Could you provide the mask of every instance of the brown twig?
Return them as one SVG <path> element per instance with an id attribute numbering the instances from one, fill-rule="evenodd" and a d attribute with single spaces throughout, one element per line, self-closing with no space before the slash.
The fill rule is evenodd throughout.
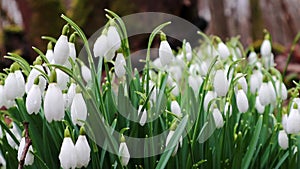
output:
<path id="1" fill-rule="evenodd" d="M 22 153 L 21 160 L 20 158 L 18 169 L 23 169 L 25 161 L 26 156 L 30 146 L 32 143 L 32 142 L 29 136 L 29 132 L 28 127 L 29 123 L 28 122 L 24 122 L 23 124 L 25 132 L 25 146 Z"/>

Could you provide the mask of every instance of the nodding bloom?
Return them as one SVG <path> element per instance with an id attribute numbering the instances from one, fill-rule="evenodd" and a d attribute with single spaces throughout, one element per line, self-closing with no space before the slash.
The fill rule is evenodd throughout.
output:
<path id="1" fill-rule="evenodd" d="M 264 110 L 265 110 L 265 106 L 260 103 L 260 101 L 259 96 L 256 96 L 255 105 L 255 107 L 258 113 L 263 114 Z"/>
<path id="2" fill-rule="evenodd" d="M 224 126 L 224 122 L 223 117 L 219 109 L 215 106 L 215 108 L 214 108 L 212 113 L 216 127 L 217 129 L 218 127 L 218 129 L 223 127 Z"/>
<path id="3" fill-rule="evenodd" d="M 208 109 L 209 107 L 208 107 L 210 102 L 217 97 L 216 93 L 213 91 L 209 90 L 205 96 L 204 99 L 204 110 L 207 111 L 208 111 Z M 210 105 L 213 105 L 212 102 Z M 211 109 L 213 107 L 211 106 L 210 106 Z"/>
<path id="4" fill-rule="evenodd" d="M 104 57 L 108 50 L 108 42 L 106 34 L 101 34 L 96 40 L 93 47 L 93 51 L 94 57 Z"/>
<path id="5" fill-rule="evenodd" d="M 192 58 L 192 50 L 191 46 L 189 42 L 186 42 L 185 47 L 186 53 L 186 57 L 187 61 L 190 61 Z"/>
<path id="6" fill-rule="evenodd" d="M 275 84 L 277 93 L 279 93 L 280 97 L 282 100 L 286 100 L 288 95 L 287 89 L 284 83 L 279 81 L 278 79 Z"/>
<path id="7" fill-rule="evenodd" d="M 145 107 L 143 111 L 142 112 L 142 107 L 144 106 L 140 105 L 138 111 L 138 117 L 142 116 L 141 117 L 139 123 L 141 126 L 144 126 L 147 120 L 147 112 Z"/>
<path id="8" fill-rule="evenodd" d="M 180 106 L 176 100 L 175 100 L 171 102 L 171 107 L 170 105 L 171 109 L 171 112 L 175 114 L 176 116 L 181 117 L 182 115 Z"/>
<path id="9" fill-rule="evenodd" d="M 247 93 L 248 91 L 248 85 L 245 77 L 242 73 L 238 73 L 237 72 L 236 77 L 239 78 L 237 82 L 239 82 L 237 83 L 241 85 L 244 92 Z"/>
<path id="10" fill-rule="evenodd" d="M 198 76 L 191 75 L 188 77 L 188 81 L 189 85 L 193 90 L 195 95 L 197 95 L 199 91 L 201 84 L 202 86 L 203 80 L 200 76 Z"/>
<path id="11" fill-rule="evenodd" d="M 25 166 L 32 165 L 34 162 L 34 155 L 32 154 L 33 150 L 32 145 L 30 145 L 28 151 L 27 151 L 24 163 Z M 26 144 L 26 140 L 25 137 L 23 137 L 20 142 L 20 144 L 18 150 L 18 156 L 17 154 L 18 161 L 20 161 L 24 150 Z"/>
<path id="12" fill-rule="evenodd" d="M 227 101 L 225 104 L 224 109 L 224 114 L 226 117 L 228 112 L 229 114 L 229 118 L 232 114 L 232 104 L 231 106 L 230 102 Z"/>
<path id="13" fill-rule="evenodd" d="M 47 48 L 47 50 L 45 55 L 47 59 L 49 62 L 50 63 L 52 63 L 54 59 L 54 55 L 52 47 L 52 42 L 49 42 Z"/>
<path id="14" fill-rule="evenodd" d="M 73 101 L 73 99 L 76 93 L 76 84 L 72 82 L 69 87 L 66 95 L 66 103 L 65 107 L 70 107 Z"/>
<path id="15" fill-rule="evenodd" d="M 123 133 L 120 140 L 120 143 L 121 141 L 119 148 L 119 155 L 121 159 L 121 162 L 122 166 L 127 166 L 128 163 L 130 159 L 130 155 L 127 145 L 125 141 L 125 136 L 124 138 Z"/>
<path id="16" fill-rule="evenodd" d="M 57 80 L 57 84 L 61 90 L 63 90 L 67 88 L 67 85 L 70 79 L 68 74 L 67 74 L 61 70 L 60 69 L 56 69 Z"/>
<path id="17" fill-rule="evenodd" d="M 126 72 L 125 65 L 126 67 L 126 62 L 123 54 L 122 53 L 118 53 L 116 57 L 115 66 L 115 73 L 119 78 L 124 76 Z"/>
<path id="18" fill-rule="evenodd" d="M 276 94 L 275 89 L 271 81 L 269 81 L 268 84 L 269 89 L 270 93 L 271 103 L 275 104 L 276 102 Z"/>
<path id="19" fill-rule="evenodd" d="M 262 44 L 260 50 L 260 52 L 263 57 L 270 57 L 272 48 L 271 49 L 271 44 L 270 40 L 266 39 L 262 42 Z"/>
<path id="20" fill-rule="evenodd" d="M 13 121 L 12 124 L 12 128 L 10 128 L 10 130 L 16 138 L 17 140 L 21 140 L 21 133 L 19 129 L 15 123 Z M 8 143 L 12 148 L 17 149 L 18 149 L 18 145 L 17 144 L 14 140 L 9 133 L 6 133 L 6 135 Z"/>
<path id="21" fill-rule="evenodd" d="M 121 39 L 117 30 L 116 27 L 111 25 L 111 26 L 108 27 L 107 36 L 108 49 L 114 52 L 118 50 L 121 46 Z"/>
<path id="22" fill-rule="evenodd" d="M 69 26 L 67 25 L 65 25 L 62 31 L 62 34 L 57 41 L 54 47 L 53 58 L 56 64 L 64 65 L 67 60 L 69 56 L 70 52 L 68 41 L 67 33 L 69 28 Z"/>
<path id="23" fill-rule="evenodd" d="M 288 142 L 288 138 L 287 134 L 284 130 L 280 130 L 278 136 L 278 143 L 281 148 L 285 150 L 286 149 L 287 149 L 289 145 Z"/>
<path id="24" fill-rule="evenodd" d="M 296 103 L 294 103 L 292 108 L 291 109 L 287 119 L 286 126 L 286 132 L 289 134 L 296 134 L 300 132 L 300 122 L 299 124 L 300 118 L 300 114 L 298 108 L 298 104 Z"/>
<path id="25" fill-rule="evenodd" d="M 61 90 L 58 86 L 56 82 L 56 72 L 54 69 L 51 73 L 50 80 L 50 84 L 48 85 L 48 89 L 46 92 L 44 100 L 44 111 L 45 117 L 48 122 L 52 122 L 53 120 L 58 121 L 63 119 L 64 115 L 64 102 L 63 95 Z"/>
<path id="26" fill-rule="evenodd" d="M 24 95 L 25 91 L 25 81 L 21 71 L 19 70 L 13 70 L 14 68 L 11 68 L 12 72 L 10 72 L 5 80 L 4 89 L 6 96 L 7 99 L 9 100 L 13 100 L 18 97 L 22 97 Z M 13 65 L 11 66 L 13 67 Z"/>
<path id="27" fill-rule="evenodd" d="M 221 42 L 219 43 L 218 44 L 218 51 L 220 55 L 220 56 L 222 59 L 226 59 L 230 56 L 230 52 L 227 46 L 222 42 Z"/>
<path id="28" fill-rule="evenodd" d="M 254 70 L 252 75 L 250 77 L 250 91 L 253 95 L 254 94 L 260 89 L 263 79 L 263 76 L 261 72 L 262 71 L 256 70 Z"/>
<path id="29" fill-rule="evenodd" d="M 257 54 L 253 51 L 251 52 L 250 53 L 248 57 L 248 63 L 252 65 L 253 64 L 257 61 Z"/>
<path id="30" fill-rule="evenodd" d="M 241 85 L 238 85 L 238 90 L 236 96 L 236 101 L 239 112 L 244 113 L 248 111 L 249 106 L 248 99 L 245 93 L 242 89 Z"/>
<path id="31" fill-rule="evenodd" d="M 165 35 L 161 35 L 162 39 L 160 43 L 159 50 L 159 56 L 162 67 L 163 66 L 167 65 L 172 62 L 172 61 L 174 57 L 173 52 L 172 54 L 172 50 L 169 44 L 166 40 L 166 39 Z"/>
<path id="32" fill-rule="evenodd" d="M 259 89 L 258 94 L 259 100 L 261 104 L 261 105 L 265 106 L 271 103 L 271 90 L 269 85 L 267 84 L 269 83 L 264 82 Z"/>
<path id="33" fill-rule="evenodd" d="M 86 104 L 83 97 L 80 89 L 79 86 L 77 86 L 76 91 L 76 93 L 73 99 L 71 106 L 71 117 L 73 124 L 78 124 L 76 125 L 82 126 L 83 124 L 82 120 L 83 121 L 85 121 L 87 117 L 87 109 Z"/>
<path id="34" fill-rule="evenodd" d="M 91 150 L 85 135 L 85 132 L 83 127 L 81 127 L 80 131 L 80 135 L 79 135 L 75 145 L 75 147 L 77 163 L 76 167 L 78 168 L 87 167 L 89 163 L 90 159 L 90 154 Z"/>
<path id="35" fill-rule="evenodd" d="M 82 65 L 81 68 L 81 72 L 83 79 L 86 83 L 90 83 L 92 80 L 91 70 L 85 65 Z"/>
<path id="36" fill-rule="evenodd" d="M 32 69 L 29 74 L 27 78 L 27 83 L 26 81 L 25 89 L 26 93 L 28 93 L 34 83 L 35 79 L 39 76 L 39 81 L 38 85 L 41 91 L 44 91 L 46 87 L 46 82 L 45 78 L 41 76 L 41 71 L 40 73 L 37 69 L 33 68 Z M 35 65 L 33 66 L 44 72 L 43 66 L 39 65 Z"/>
<path id="37" fill-rule="evenodd" d="M 42 99 L 42 94 L 37 82 L 37 84 L 33 84 L 33 85 L 29 91 L 26 98 L 26 108 L 28 113 L 30 114 L 35 113 L 36 115 L 39 111 L 41 107 Z M 37 81 L 39 81 L 39 78 L 37 78 Z"/>
<path id="38" fill-rule="evenodd" d="M 60 164 L 63 169 L 68 169 L 70 168 L 75 169 L 75 168 L 77 165 L 77 158 L 75 146 L 70 136 L 70 133 L 68 128 L 66 128 L 65 131 L 65 136 L 63 140 L 62 146 L 61 147 L 59 155 Z"/>
<path id="39" fill-rule="evenodd" d="M 225 71 L 222 69 L 218 69 L 220 70 L 217 70 L 215 74 L 213 83 L 214 89 L 218 97 L 219 96 L 225 96 L 227 94 L 229 87 L 229 83 L 227 78 L 226 75 Z"/>

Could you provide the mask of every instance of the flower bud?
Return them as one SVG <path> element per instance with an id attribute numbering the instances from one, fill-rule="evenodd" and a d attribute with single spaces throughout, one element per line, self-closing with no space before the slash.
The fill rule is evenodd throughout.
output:
<path id="1" fill-rule="evenodd" d="M 79 135 L 79 136 L 76 142 L 75 147 L 77 163 L 76 167 L 78 168 L 87 167 L 89 163 L 90 159 L 90 152 L 91 150 L 85 135 Z"/>
<path id="2" fill-rule="evenodd" d="M 248 111 L 249 106 L 248 99 L 245 93 L 242 89 L 239 89 L 236 95 L 236 102 L 239 112 L 244 113 Z"/>
<path id="3" fill-rule="evenodd" d="M 281 148 L 285 150 L 286 149 L 287 149 L 289 145 L 288 142 L 288 138 L 287 134 L 284 130 L 280 130 L 278 136 L 278 143 Z"/>
<path id="4" fill-rule="evenodd" d="M 37 114 L 39 111 L 41 107 L 42 100 L 41 98 L 42 94 L 38 85 L 34 84 L 29 91 L 26 98 L 26 108 L 28 113 L 30 114 L 34 113 Z"/>
<path id="5" fill-rule="evenodd" d="M 63 142 L 60 150 L 59 157 L 60 162 L 61 166 L 63 169 L 67 169 L 71 168 L 73 169 L 75 168 L 77 164 L 77 160 L 76 151 L 74 144 L 70 136 L 63 138 Z M 67 128 L 66 130 L 68 130 Z"/>
<path id="6" fill-rule="evenodd" d="M 48 122 L 52 122 L 52 120 L 58 121 L 63 119 L 64 115 L 64 103 L 63 96 L 62 92 L 56 83 L 50 83 L 46 92 L 44 100 L 44 111 L 45 117 Z"/>
<path id="7" fill-rule="evenodd" d="M 53 58 L 56 64 L 58 64 L 62 65 L 66 62 L 68 58 L 70 53 L 68 41 L 68 37 L 65 35 L 61 35 L 57 41 L 55 45 L 53 54 Z"/>
<path id="8" fill-rule="evenodd" d="M 220 70 L 217 70 L 215 74 L 213 83 L 215 92 L 216 92 L 217 96 L 225 96 L 227 94 L 229 86 L 227 78 L 225 73 L 223 69 L 218 69 Z"/>
<path id="9" fill-rule="evenodd" d="M 142 112 L 142 107 L 144 106 L 140 105 L 138 111 L 138 116 L 141 117 L 139 122 L 141 126 L 144 126 L 147 120 L 147 112 L 145 108 Z M 143 113 L 142 114 L 142 115 L 139 114 Z"/>
<path id="10" fill-rule="evenodd" d="M 118 53 L 116 57 L 115 66 L 115 72 L 116 74 L 119 78 L 125 75 L 126 71 L 125 66 L 126 66 L 126 62 L 123 54 L 122 53 Z"/>
<path id="11" fill-rule="evenodd" d="M 82 120 L 83 121 L 85 121 L 87 117 L 87 109 L 86 104 L 83 97 L 81 93 L 76 93 L 73 99 L 71 106 L 71 117 L 73 124 L 78 124 L 76 125 L 82 126 L 83 124 Z"/>
<path id="12" fill-rule="evenodd" d="M 271 54 L 271 45 L 270 40 L 266 39 L 262 42 L 262 44 L 260 50 L 261 55 L 264 57 L 269 57 Z"/>
<path id="13" fill-rule="evenodd" d="M 166 40 L 162 41 L 161 42 L 159 48 L 159 56 L 162 67 L 163 66 L 167 65 L 172 62 L 172 61 L 174 57 L 173 52 L 172 54 L 172 50 L 169 44 Z"/>
<path id="14" fill-rule="evenodd" d="M 128 163 L 130 159 L 130 155 L 127 145 L 125 141 L 125 138 L 122 134 L 121 141 L 119 148 L 119 154 L 121 157 L 121 162 L 122 166 L 127 166 Z"/>
<path id="15" fill-rule="evenodd" d="M 219 109 L 218 108 L 214 108 L 212 113 L 216 127 L 217 128 L 219 129 L 223 127 L 224 123 L 224 121 L 221 113 Z"/>

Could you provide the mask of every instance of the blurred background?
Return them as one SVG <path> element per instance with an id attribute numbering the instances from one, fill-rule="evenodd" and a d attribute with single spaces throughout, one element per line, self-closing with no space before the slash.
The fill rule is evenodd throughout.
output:
<path id="1" fill-rule="evenodd" d="M 289 51 L 294 38 L 300 30 L 300 0 L 155 0 L 151 1 L 137 0 L 31 0 L 0 0 L 0 69 L 9 66 L 10 62 L 2 57 L 8 52 L 16 52 L 20 54 L 31 63 L 37 55 L 30 47 L 35 46 L 44 51 L 46 50 L 47 41 L 40 38 L 45 35 L 57 38 L 60 34 L 64 21 L 60 18 L 60 14 L 64 13 L 78 24 L 83 29 L 87 36 L 91 36 L 95 31 L 104 25 L 106 21 L 104 9 L 107 8 L 122 16 L 138 12 L 148 12 L 152 11 L 163 12 L 179 16 L 193 23 L 206 33 L 218 35 L 224 40 L 234 36 L 239 36 L 242 43 L 247 46 L 251 45 L 258 48 L 262 41 L 263 37 L 263 29 L 267 29 L 271 33 L 273 42 L 273 49 L 279 69 L 284 66 Z M 296 63 L 300 63 L 300 53 L 299 46 L 296 47 L 291 64 L 287 70 L 294 73 L 300 73 L 300 66 Z M 134 50 L 144 43 L 135 43 L 130 45 Z"/>

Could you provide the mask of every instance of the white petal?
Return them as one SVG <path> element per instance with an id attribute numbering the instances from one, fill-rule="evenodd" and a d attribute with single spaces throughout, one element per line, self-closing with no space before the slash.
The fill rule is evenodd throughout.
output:
<path id="1" fill-rule="evenodd" d="M 82 67 L 81 65 L 81 73 L 84 81 L 88 83 L 92 81 L 91 71 L 90 70 L 87 66 L 83 65 Z"/>
<path id="2" fill-rule="evenodd" d="M 213 83 L 215 92 L 217 93 L 217 96 L 225 96 L 227 94 L 229 86 L 227 78 L 225 72 L 224 74 L 224 70 L 220 69 L 221 70 L 217 70 L 215 74 Z"/>
<path id="3" fill-rule="evenodd" d="M 260 50 L 260 52 L 263 57 L 267 57 L 270 56 L 271 52 L 271 44 L 269 40 L 265 39 L 262 44 Z"/>
<path id="4" fill-rule="evenodd" d="M 76 84 L 75 83 L 71 83 L 67 93 L 67 99 L 66 97 L 67 101 L 67 105 L 65 106 L 69 107 L 72 103 L 74 97 L 76 93 Z"/>
<path id="5" fill-rule="evenodd" d="M 185 47 L 186 51 L 186 55 L 187 61 L 190 61 L 192 58 L 192 50 L 191 46 L 189 42 L 187 42 Z"/>
<path id="6" fill-rule="evenodd" d="M 160 61 L 162 65 L 163 66 L 167 65 L 173 60 L 174 56 L 172 52 L 172 50 L 168 42 L 164 40 L 165 41 L 161 41 L 159 48 L 159 55 Z"/>
<path id="7" fill-rule="evenodd" d="M 45 117 L 48 122 L 51 122 L 52 120 L 59 121 L 57 120 L 62 120 L 64 116 L 64 106 L 63 95 L 56 83 L 51 83 L 50 85 L 49 83 L 48 89 L 45 95 L 44 102 L 44 111 Z"/>
<path id="8" fill-rule="evenodd" d="M 26 154 L 25 160 L 24 164 L 27 165 L 32 165 L 34 161 L 34 155 L 30 152 L 33 151 L 32 146 L 30 146 L 27 153 Z M 20 144 L 18 150 L 18 157 L 17 155 L 18 161 L 20 161 L 24 150 L 24 148 L 26 144 L 25 137 L 23 137 L 20 142 Z"/>
<path id="9" fill-rule="evenodd" d="M 109 26 L 107 33 L 108 49 L 114 51 L 118 50 L 121 46 L 121 40 L 119 35 L 115 26 Z"/>
<path id="10" fill-rule="evenodd" d="M 300 132 L 300 115 L 298 109 L 296 109 L 292 108 L 288 117 L 287 122 L 287 130 L 286 130 L 288 134 L 296 134 Z"/>
<path id="11" fill-rule="evenodd" d="M 216 98 L 216 93 L 212 91 L 208 91 L 206 95 L 205 94 L 204 103 L 204 110 L 207 111 L 208 111 L 208 108 L 209 104 L 211 101 L 212 100 Z M 213 104 L 211 102 L 210 107 L 211 109 Z"/>
<path id="12" fill-rule="evenodd" d="M 247 93 L 248 89 L 248 85 L 246 79 L 243 75 L 242 73 L 237 73 L 236 77 L 240 77 L 238 80 L 238 84 L 240 84 L 241 85 L 244 92 Z"/>
<path id="13" fill-rule="evenodd" d="M 41 93 L 40 89 L 38 85 L 33 85 L 29 91 L 26 99 L 26 108 L 28 113 L 30 114 L 35 113 L 37 114 L 39 112 L 41 105 L 42 102 L 41 97 Z"/>
<path id="14" fill-rule="evenodd" d="M 283 114 L 282 117 L 282 125 L 285 131 L 287 131 L 287 123 L 288 115 L 287 114 Z"/>
<path id="15" fill-rule="evenodd" d="M 69 51 L 70 49 L 69 55 L 75 63 L 76 55 L 76 51 L 75 44 L 70 42 L 68 43 L 69 47 Z"/>
<path id="16" fill-rule="evenodd" d="M 201 77 L 199 76 L 195 76 L 191 75 L 188 77 L 188 81 L 189 85 L 193 90 L 196 96 L 197 94 L 198 96 L 198 94 L 200 87 L 201 86 L 203 81 Z"/>
<path id="17" fill-rule="evenodd" d="M 77 163 L 77 159 L 75 147 L 73 142 L 71 138 L 69 137 L 65 137 L 63 141 L 59 155 L 59 158 L 61 166 L 64 169 L 68 169 L 70 168 L 74 169 L 76 167 Z"/>
<path id="18" fill-rule="evenodd" d="M 279 131 L 278 138 L 278 143 L 281 148 L 285 150 L 286 149 L 288 148 L 288 138 L 287 134 L 284 130 L 280 130 L 282 131 Z"/>
<path id="19" fill-rule="evenodd" d="M 73 124 L 77 124 L 81 126 L 83 125 L 83 122 L 81 121 L 85 121 L 87 117 L 87 109 L 86 104 L 83 97 L 81 93 L 76 93 L 74 97 L 73 101 L 71 105 L 71 116 Z"/>
<path id="20" fill-rule="evenodd" d="M 230 55 L 230 53 L 228 47 L 222 42 L 221 41 L 218 45 L 218 50 L 222 59 L 225 59 L 229 57 Z"/>
<path id="21" fill-rule="evenodd" d="M 86 136 L 80 135 L 77 140 L 75 146 L 76 154 L 77 158 L 77 163 L 76 167 L 79 168 L 83 167 L 87 167 L 89 163 L 90 159 L 90 152 L 91 150 L 86 138 Z"/>
<path id="22" fill-rule="evenodd" d="M 232 114 L 232 105 L 228 102 L 225 103 L 224 112 L 225 117 L 227 114 L 228 111 L 229 113 L 229 118 Z"/>
<path id="23" fill-rule="evenodd" d="M 94 57 L 103 57 L 108 50 L 108 46 L 107 37 L 106 35 L 100 35 L 96 40 L 94 44 L 93 49 Z"/>
<path id="24" fill-rule="evenodd" d="M 142 104 L 141 106 L 140 104 L 138 112 L 138 116 L 142 116 L 141 117 L 139 122 L 141 126 L 144 126 L 145 122 L 146 124 L 147 118 L 147 112 L 145 108 L 143 111 L 144 112 L 141 112 L 142 108 Z M 142 115 L 139 114 L 142 113 Z"/>
<path id="25" fill-rule="evenodd" d="M 239 89 L 241 90 L 238 90 L 238 92 L 236 96 L 237 107 L 238 107 L 239 112 L 243 113 L 247 112 L 247 111 L 249 107 L 248 99 L 246 95 L 243 90 Z"/>
<path id="26" fill-rule="evenodd" d="M 271 102 L 270 88 L 269 88 L 267 83 L 263 83 L 260 88 L 258 92 L 258 96 L 261 104 L 264 106 L 270 104 Z"/>
<path id="27" fill-rule="evenodd" d="M 48 49 L 46 52 L 46 55 L 45 55 L 49 62 L 51 63 L 54 59 L 54 53 L 52 49 Z"/>
<path id="28" fill-rule="evenodd" d="M 214 108 L 213 112 L 212 116 L 213 114 L 214 121 L 217 129 L 218 128 L 222 128 L 224 124 L 224 122 L 221 112 L 218 110 L 220 109 Z"/>
<path id="29" fill-rule="evenodd" d="M 263 114 L 264 110 L 265 110 L 265 106 L 263 106 L 260 102 L 259 96 L 257 96 L 256 99 L 255 103 L 255 107 L 258 112 L 258 113 Z"/>
<path id="30" fill-rule="evenodd" d="M 179 117 L 181 117 L 182 116 L 181 111 L 181 110 L 180 106 L 176 100 L 175 100 L 171 102 L 171 112 L 178 116 Z"/>
<path id="31" fill-rule="evenodd" d="M 257 54 L 253 51 L 249 54 L 248 59 L 249 64 L 254 64 L 257 60 Z"/>
<path id="32" fill-rule="evenodd" d="M 68 84 L 70 78 L 69 78 L 68 74 L 67 74 L 61 70 L 59 69 L 54 69 L 56 70 L 57 78 L 57 83 L 60 89 L 63 90 L 67 88 L 67 84 Z"/>
<path id="33" fill-rule="evenodd" d="M 122 53 L 118 53 L 116 57 L 115 66 L 115 72 L 118 77 L 121 77 L 125 75 L 126 71 L 125 69 L 126 63 L 125 59 Z"/>
<path id="34" fill-rule="evenodd" d="M 4 87 L 3 85 L 0 85 L 0 107 L 4 106 L 6 104 L 6 100 L 7 100 L 5 92 Z"/>
<path id="35" fill-rule="evenodd" d="M 119 148 L 119 154 L 121 157 L 121 163 L 123 166 L 127 166 L 128 163 L 130 159 L 130 154 L 127 146 L 125 142 L 121 142 Z"/>
<path id="36" fill-rule="evenodd" d="M 53 57 L 56 64 L 60 64 L 63 65 L 66 61 L 69 56 L 69 52 L 68 37 L 64 35 L 61 35 L 57 41 L 54 47 L 54 53 Z"/>

